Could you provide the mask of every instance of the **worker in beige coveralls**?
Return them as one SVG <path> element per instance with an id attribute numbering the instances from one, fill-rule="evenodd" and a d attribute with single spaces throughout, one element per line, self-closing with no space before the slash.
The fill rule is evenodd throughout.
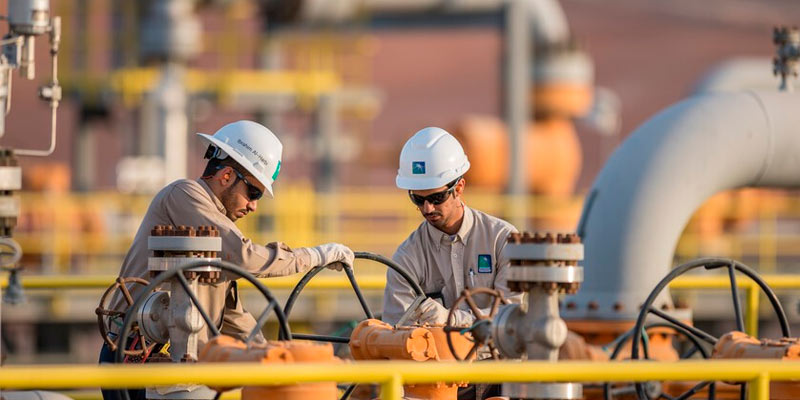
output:
<path id="1" fill-rule="evenodd" d="M 415 309 L 410 309 L 415 298 L 411 287 L 400 275 L 390 269 L 387 273 L 387 283 L 384 294 L 383 321 L 396 325 L 402 317 L 409 323 L 440 325 L 447 323 L 449 310 L 464 289 L 481 288 L 497 289 L 512 302 L 520 302 L 523 294 L 511 293 L 507 285 L 508 270 L 510 263 L 504 252 L 509 234 L 517 231 L 510 223 L 466 206 L 463 197 L 466 182 L 463 176 L 471 166 L 460 143 L 444 129 L 429 127 L 419 131 L 407 141 L 401 152 L 396 183 L 397 187 L 408 191 L 410 199 L 425 219 L 396 250 L 392 260 L 403 266 L 417 281 L 428 297 Z M 480 384 L 458 389 L 458 399 L 481 399 L 500 395 L 500 386 Z M 454 314 L 453 324 L 457 326 L 470 326 L 476 318 L 463 301 Z M 491 297 L 483 295 L 474 295 L 476 306 L 487 311 L 491 305 Z"/>
<path id="2" fill-rule="evenodd" d="M 233 222 L 255 211 L 263 193 L 273 196 L 272 185 L 280 172 L 282 145 L 276 136 L 266 127 L 252 121 L 239 121 L 224 126 L 213 135 L 198 134 L 210 143 L 205 157 L 209 160 L 201 178 L 196 180 L 182 179 L 169 184 L 158 193 L 151 203 L 137 232 L 133 243 L 122 264 L 119 276 L 148 278 L 148 238 L 153 227 L 157 225 L 189 226 L 212 225 L 218 229 L 222 240 L 222 258 L 260 277 L 273 277 L 302 273 L 316 266 L 325 265 L 341 271 L 342 263 L 352 266 L 355 254 L 344 245 L 332 243 L 306 248 L 292 248 L 280 242 L 274 242 L 264 245 L 254 243 L 243 235 Z M 230 290 L 232 282 L 227 281 L 214 285 L 201 285 L 197 296 L 213 321 L 219 321 L 220 331 L 224 334 L 244 339 L 257 323 L 252 315 L 245 310 L 235 290 Z M 127 305 L 119 294 L 111 303 L 114 308 L 123 312 Z M 199 339 L 201 344 L 206 341 L 209 330 L 202 330 Z M 141 290 L 141 287 L 131 286 L 131 290 Z M 133 292 L 134 299 L 140 293 Z M 256 340 L 265 340 L 260 336 Z"/>
<path id="3" fill-rule="evenodd" d="M 396 183 L 398 188 L 407 190 L 411 200 L 425 219 L 396 250 L 393 260 L 405 268 L 416 279 L 428 297 L 410 316 L 409 322 L 436 324 L 445 324 L 449 310 L 463 289 L 485 287 L 499 290 L 506 297 L 515 302 L 521 301 L 521 294 L 511 294 L 506 283 L 509 261 L 503 254 L 508 235 L 516 230 L 510 223 L 466 206 L 463 197 L 466 182 L 463 176 L 471 166 L 459 142 L 445 130 L 432 126 L 419 131 L 407 141 L 401 152 Z M 394 325 L 411 305 L 415 297 L 411 288 L 397 273 L 389 269 L 384 296 L 383 320 Z M 465 303 L 454 314 L 454 325 L 469 326 L 475 319 Z M 482 308 L 490 306 L 488 296 L 475 296 L 476 304 Z"/>

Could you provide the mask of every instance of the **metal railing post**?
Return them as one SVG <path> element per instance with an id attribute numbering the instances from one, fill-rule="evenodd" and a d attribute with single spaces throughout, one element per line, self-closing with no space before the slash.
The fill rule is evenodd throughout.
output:
<path id="1" fill-rule="evenodd" d="M 758 328 L 760 291 L 756 283 L 751 281 L 748 285 L 746 291 L 746 332 L 753 337 L 758 337 Z"/>
<path id="2" fill-rule="evenodd" d="M 402 400 L 404 393 L 402 383 L 403 383 L 402 378 L 399 374 L 393 374 L 389 379 L 381 384 L 381 394 L 380 398 L 383 400 Z"/>
<path id="3" fill-rule="evenodd" d="M 769 395 L 770 377 L 768 373 L 765 372 L 760 374 L 757 378 L 749 382 L 748 393 L 748 400 L 769 400 Z"/>

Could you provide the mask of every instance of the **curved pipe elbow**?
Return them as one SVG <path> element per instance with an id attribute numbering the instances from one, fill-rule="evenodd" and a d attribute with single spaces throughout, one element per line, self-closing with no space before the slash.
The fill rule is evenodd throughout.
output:
<path id="1" fill-rule="evenodd" d="M 671 266 L 676 245 L 684 227 L 695 210 L 709 197 L 721 191 L 742 187 L 779 187 L 792 188 L 800 186 L 800 96 L 789 93 L 745 93 L 715 94 L 693 97 L 671 106 L 642 125 L 616 150 L 596 179 L 585 204 L 578 230 L 584 241 L 586 256 L 585 279 L 580 293 L 567 300 L 572 306 L 562 311 L 566 318 L 632 319 L 653 286 L 665 275 Z M 661 304 L 671 301 L 666 293 L 660 300 Z"/>

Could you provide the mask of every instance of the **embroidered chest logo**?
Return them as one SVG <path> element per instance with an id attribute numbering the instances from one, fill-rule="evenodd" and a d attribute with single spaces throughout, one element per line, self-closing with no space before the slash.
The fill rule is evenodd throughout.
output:
<path id="1" fill-rule="evenodd" d="M 426 172 L 426 166 L 424 161 L 413 161 L 412 164 L 412 174 L 425 174 Z"/>
<path id="2" fill-rule="evenodd" d="M 492 273 L 492 258 L 490 254 L 479 254 L 477 263 L 478 267 L 478 273 Z"/>

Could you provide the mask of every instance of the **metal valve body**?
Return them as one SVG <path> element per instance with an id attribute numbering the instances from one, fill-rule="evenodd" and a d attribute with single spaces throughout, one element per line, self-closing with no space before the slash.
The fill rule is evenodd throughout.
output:
<path id="1" fill-rule="evenodd" d="M 577 265 L 583 258 L 583 245 L 576 234 L 532 234 L 526 233 L 510 235 L 506 249 L 510 262 L 508 283 L 510 290 L 527 292 L 527 310 L 517 304 L 502 306 L 493 321 L 493 337 L 499 351 L 506 358 L 526 358 L 530 360 L 542 360 L 557 361 L 559 349 L 566 341 L 568 332 L 566 324 L 559 314 L 558 297 L 560 293 L 575 294 L 583 280 L 583 268 Z M 572 399 L 583 397 L 581 384 L 565 383 L 518 384 L 503 385 L 503 394 L 512 398 L 529 399 Z"/>
<path id="2" fill-rule="evenodd" d="M 198 358 L 200 332 L 206 327 L 200 313 L 192 300 L 202 286 L 216 284 L 221 278 L 221 269 L 213 266 L 201 266 L 183 272 L 187 285 L 183 284 L 178 276 L 168 280 L 168 290 L 160 290 L 150 294 L 139 311 L 137 320 L 142 331 L 149 340 L 161 343 L 170 342 L 170 357 L 173 362 L 195 362 Z M 152 230 L 147 244 L 152 256 L 148 259 L 148 270 L 152 276 L 201 260 L 216 261 L 220 260 L 217 253 L 221 251 L 221 239 L 217 230 L 210 226 L 191 227 L 183 226 L 156 226 Z M 148 389 L 147 394 L 148 398 L 187 398 L 198 399 L 213 398 L 214 392 L 204 387 L 185 392 L 177 391 L 163 396 L 164 390 Z"/>

